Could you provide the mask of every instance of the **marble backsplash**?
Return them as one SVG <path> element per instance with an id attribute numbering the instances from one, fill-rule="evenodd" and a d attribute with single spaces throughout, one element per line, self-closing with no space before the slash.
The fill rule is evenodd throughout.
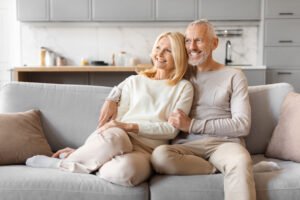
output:
<path id="1" fill-rule="evenodd" d="M 165 31 L 178 31 L 184 33 L 186 25 L 174 25 L 162 26 L 148 25 L 139 26 L 135 25 L 125 26 L 90 26 L 79 24 L 66 24 L 62 23 L 52 24 L 33 24 L 21 23 L 20 31 L 21 51 L 21 65 L 32 66 L 39 66 L 39 55 L 40 47 L 44 46 L 52 50 L 67 59 L 69 65 L 79 65 L 82 58 L 90 60 L 102 60 L 109 63 L 112 63 L 112 54 L 122 51 L 126 51 L 130 55 L 139 58 L 141 63 L 149 63 L 150 59 L 149 55 L 156 37 L 161 33 Z M 220 37 L 219 46 L 213 55 L 219 62 L 224 63 L 225 57 L 225 42 L 230 39 L 232 46 L 232 57 L 233 63 L 240 64 L 247 64 L 256 65 L 258 61 L 259 35 L 259 26 L 254 24 L 245 26 L 240 25 L 236 26 L 227 26 L 217 25 L 215 29 L 242 29 L 242 35 L 230 37 Z"/>

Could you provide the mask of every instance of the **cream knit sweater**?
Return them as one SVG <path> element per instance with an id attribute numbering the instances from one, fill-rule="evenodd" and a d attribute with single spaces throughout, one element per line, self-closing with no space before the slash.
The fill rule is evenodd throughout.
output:
<path id="1" fill-rule="evenodd" d="M 137 123 L 139 127 L 139 134 L 129 133 L 129 134 L 141 143 L 153 148 L 159 145 L 168 143 L 169 140 L 175 138 L 179 131 L 172 126 L 167 122 L 170 114 L 177 109 L 181 109 L 188 114 L 192 105 L 193 95 L 193 88 L 190 82 L 182 80 L 177 84 L 173 86 L 168 85 L 166 80 L 154 80 L 142 75 L 138 75 L 134 76 L 131 76 L 122 83 L 121 99 L 119 105 L 117 119 L 123 122 L 133 123 Z"/>

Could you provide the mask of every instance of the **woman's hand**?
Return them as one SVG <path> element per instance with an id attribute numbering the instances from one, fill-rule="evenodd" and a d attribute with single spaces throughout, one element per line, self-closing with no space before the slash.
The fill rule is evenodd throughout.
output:
<path id="1" fill-rule="evenodd" d="M 101 127 L 99 128 L 99 132 L 105 131 L 106 129 L 115 127 L 120 128 L 127 132 L 139 133 L 138 132 L 138 125 L 133 123 L 125 123 L 114 120 L 112 120 L 108 122 Z"/>
<path id="2" fill-rule="evenodd" d="M 67 158 L 69 155 L 75 151 L 75 149 L 67 147 L 67 148 L 62 149 L 53 154 L 52 157 L 57 158 L 61 158 L 61 156 L 59 155 L 64 154 L 63 158 Z"/>
<path id="3" fill-rule="evenodd" d="M 179 109 L 177 110 L 171 114 L 168 120 L 169 123 L 176 128 L 182 131 L 187 133 L 189 132 L 189 128 L 191 124 L 192 119 L 187 116 L 182 110 Z"/>
<path id="4" fill-rule="evenodd" d="M 97 128 L 99 128 L 103 126 L 103 125 L 111 120 L 115 119 L 117 115 L 117 106 L 118 108 L 117 102 L 111 101 L 106 100 L 103 105 L 101 109 L 98 121 L 98 124 Z"/>

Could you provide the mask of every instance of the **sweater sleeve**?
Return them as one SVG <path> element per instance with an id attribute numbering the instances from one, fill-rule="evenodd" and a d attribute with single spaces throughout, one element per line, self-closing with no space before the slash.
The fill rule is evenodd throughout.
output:
<path id="1" fill-rule="evenodd" d="M 193 119 L 190 128 L 190 133 L 199 134 L 205 134 L 214 136 L 233 137 L 242 137 L 247 136 L 250 130 L 251 118 L 251 110 L 249 101 L 247 80 L 242 72 L 240 72 L 233 78 L 232 87 L 232 93 L 230 101 L 231 118 L 224 118 L 207 120 L 203 120 Z"/>
<path id="2" fill-rule="evenodd" d="M 114 86 L 110 93 L 109 94 L 106 98 L 106 100 L 111 101 L 118 102 L 116 103 L 120 102 L 120 100 L 122 93 L 122 88 L 123 88 L 125 84 L 125 80 L 121 82 L 118 86 Z"/>
<path id="3" fill-rule="evenodd" d="M 133 78 L 133 76 L 131 76 L 127 78 L 121 83 L 116 87 L 118 91 L 121 94 L 118 94 L 118 100 L 117 102 L 119 103 L 117 113 L 117 120 L 121 120 L 122 118 L 129 109 L 130 103 L 130 95 L 131 95 L 130 91 L 130 87 L 131 81 L 129 80 Z M 121 84 L 121 88 L 122 89 L 118 88 Z M 114 89 L 113 89 L 111 93 L 112 93 Z"/>
<path id="4" fill-rule="evenodd" d="M 179 132 L 179 130 L 175 128 L 170 124 L 166 121 L 167 122 L 148 122 L 138 123 L 139 129 L 139 136 L 140 136 L 151 139 L 165 139 L 167 140 L 175 138 L 176 136 Z M 173 97 L 177 99 L 176 103 L 172 111 L 172 112 L 177 111 L 175 110 L 180 109 L 188 115 L 190 111 L 192 105 L 193 97 L 194 92 L 192 84 L 190 82 L 186 81 L 186 83 L 182 89 L 178 97 Z"/>

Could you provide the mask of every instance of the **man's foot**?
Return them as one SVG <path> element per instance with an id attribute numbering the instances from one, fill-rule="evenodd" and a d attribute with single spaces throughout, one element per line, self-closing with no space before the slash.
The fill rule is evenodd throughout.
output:
<path id="1" fill-rule="evenodd" d="M 279 170 L 281 169 L 279 165 L 277 163 L 270 161 L 261 161 L 257 163 L 253 166 L 253 172 L 269 172 Z"/>
<path id="2" fill-rule="evenodd" d="M 31 167 L 42 168 L 58 168 L 61 160 L 59 159 L 46 156 L 42 155 L 38 155 L 27 159 L 26 161 L 26 165 Z"/>

